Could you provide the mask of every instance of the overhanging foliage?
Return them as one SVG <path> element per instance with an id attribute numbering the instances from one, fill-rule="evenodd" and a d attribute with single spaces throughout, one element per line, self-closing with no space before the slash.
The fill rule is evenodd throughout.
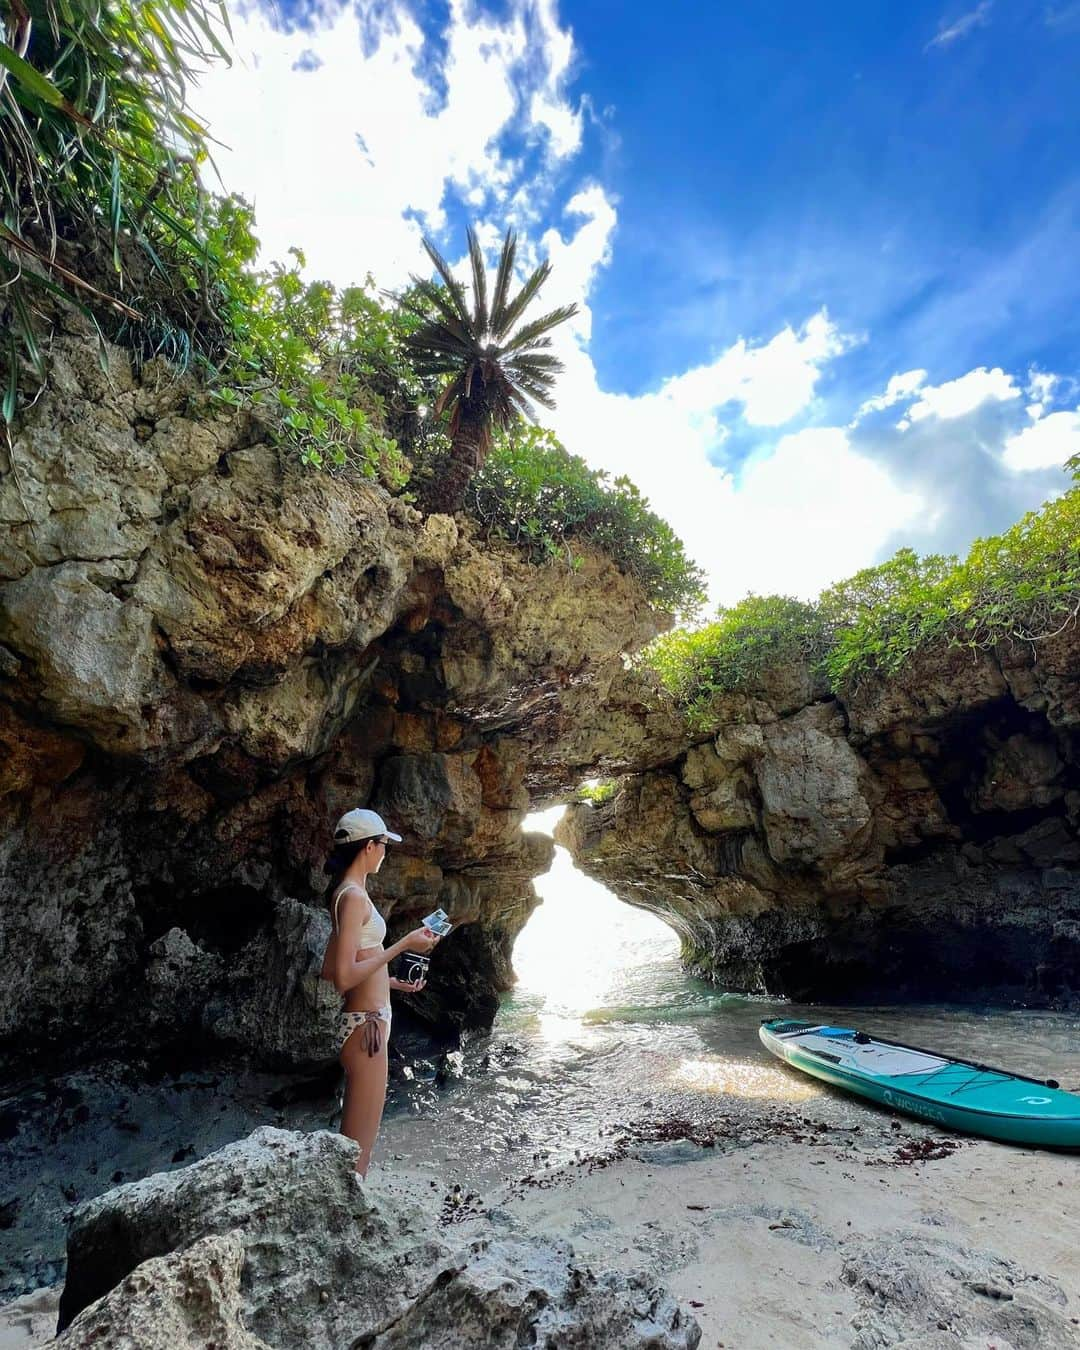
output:
<path id="1" fill-rule="evenodd" d="M 965 559 L 937 555 L 921 558 L 909 549 L 824 591 L 814 604 L 782 596 L 750 597 L 719 613 L 717 620 L 696 630 L 682 628 L 659 638 L 642 655 L 697 728 L 708 726 L 719 697 L 754 685 L 771 669 L 794 660 L 806 662 L 838 694 L 850 693 L 867 676 L 898 676 L 918 653 L 935 649 L 988 649 L 1005 642 L 1037 644 L 1080 622 L 1080 487 L 1075 487 L 999 535 L 975 541 Z"/>

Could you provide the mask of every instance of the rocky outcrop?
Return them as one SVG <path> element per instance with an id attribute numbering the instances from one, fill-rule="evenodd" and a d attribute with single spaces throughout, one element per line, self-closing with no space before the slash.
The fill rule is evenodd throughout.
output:
<path id="1" fill-rule="evenodd" d="M 53 1045 L 69 1059 L 73 1046 L 196 1033 L 276 1059 L 305 1062 L 323 1052 L 314 976 L 321 942 L 322 865 L 333 819 L 353 804 L 375 805 L 407 837 L 380 873 L 377 892 L 394 937 L 439 904 L 462 926 L 443 946 L 416 1016 L 451 1033 L 491 1023 L 499 990 L 508 986 L 510 945 L 535 902 L 530 879 L 549 864 L 550 841 L 520 832 L 529 802 L 569 789 L 583 776 L 574 754 L 562 759 L 558 733 L 624 675 L 622 657 L 665 623 L 635 584 L 601 556 L 586 554 L 579 570 L 529 565 L 517 551 L 456 518 L 422 515 L 375 483 L 350 475 L 309 472 L 278 451 L 255 420 L 212 405 L 193 383 L 152 362 L 136 375 L 126 354 L 108 347 L 106 369 L 82 334 L 56 337 L 48 389 L 27 414 L 0 472 L 0 1038 L 12 1064 Z"/>
<path id="2" fill-rule="evenodd" d="M 85 1310 L 73 1326 L 51 1343 L 59 1347 L 98 1346 L 102 1345 L 139 1347 L 143 1350 L 202 1350 L 211 1345 L 217 1350 L 269 1350 L 268 1343 L 246 1331 L 242 1319 L 240 1289 L 244 1252 L 240 1240 L 231 1235 L 206 1237 L 183 1251 L 144 1262 L 95 1304 Z"/>
<path id="3" fill-rule="evenodd" d="M 846 700 L 835 699 L 799 664 L 766 671 L 759 686 L 721 700 L 713 725 L 646 773 L 626 778 L 612 801 L 573 808 L 557 833 L 584 869 L 629 901 L 658 913 L 679 932 L 688 966 L 727 988 L 819 999 L 992 996 L 1046 1004 L 1080 998 L 1080 629 L 1073 625 L 1045 641 L 986 652 L 936 651 L 919 657 L 896 679 L 868 679 Z"/>
<path id="4" fill-rule="evenodd" d="M 310 1347 L 314 1350 L 362 1346 L 382 1350 L 438 1344 L 452 1350 L 577 1345 L 609 1350 L 693 1350 L 701 1339 L 697 1323 L 647 1277 L 593 1271 L 581 1265 L 565 1242 L 482 1237 L 460 1250 L 449 1246 L 417 1199 L 359 1180 L 354 1171 L 355 1145 L 339 1136 L 263 1129 L 187 1168 L 120 1187 L 78 1209 L 69 1234 L 68 1274 L 60 1306 L 61 1347 L 97 1346 L 103 1326 L 113 1334 L 135 1328 L 141 1350 L 191 1345 Z"/>
<path id="5" fill-rule="evenodd" d="M 623 659 L 668 622 L 608 559 L 584 551 L 578 570 L 536 565 L 459 517 L 426 516 L 368 479 L 308 471 L 278 451 L 252 417 L 216 407 L 194 383 L 108 347 L 104 369 L 83 334 L 54 340 L 50 384 L 0 458 L 0 1055 L 8 1068 L 133 1044 L 233 1047 L 266 1064 L 311 1064 L 329 1056 L 334 1000 L 316 979 L 327 932 L 322 867 L 332 820 L 353 804 L 374 805 L 406 836 L 377 879 L 392 938 L 440 904 L 459 926 L 439 950 L 428 987 L 398 1017 L 448 1040 L 491 1024 L 500 992 L 512 984 L 511 946 L 536 901 L 530 880 L 549 865 L 551 842 L 520 829 L 527 809 L 564 798 L 587 776 L 631 774 L 613 804 L 574 811 L 563 835 L 585 866 L 630 901 L 653 908 L 679 931 L 690 967 L 730 987 L 826 997 L 991 992 L 1042 1002 L 1073 996 L 1080 943 L 1078 632 L 990 653 L 930 653 L 898 680 L 867 680 L 849 700 L 833 699 L 804 665 L 786 665 L 721 704 L 709 733 L 692 736 L 653 682 Z"/>

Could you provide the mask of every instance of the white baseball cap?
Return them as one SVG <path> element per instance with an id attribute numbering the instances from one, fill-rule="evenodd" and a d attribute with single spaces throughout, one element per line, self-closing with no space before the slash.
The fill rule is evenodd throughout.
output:
<path id="1" fill-rule="evenodd" d="M 357 842 L 377 836 L 384 836 L 393 842 L 402 842 L 402 836 L 389 830 L 379 814 L 370 809 L 356 808 L 345 813 L 339 820 L 334 832 L 334 843 L 344 843 Z"/>

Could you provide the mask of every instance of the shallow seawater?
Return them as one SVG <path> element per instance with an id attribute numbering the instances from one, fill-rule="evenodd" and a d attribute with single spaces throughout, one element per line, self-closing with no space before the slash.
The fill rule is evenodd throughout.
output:
<path id="1" fill-rule="evenodd" d="M 536 883 L 544 899 L 518 940 L 514 955 L 519 984 L 504 1000 L 493 1031 L 442 1063 L 418 1064 L 393 1086 L 376 1157 L 377 1168 L 431 1168 L 432 1179 L 487 1191 L 502 1182 L 601 1148 L 611 1127 L 639 1118 L 675 1115 L 706 1124 L 719 1113 L 789 1107 L 833 1124 L 869 1132 L 888 1129 L 888 1115 L 782 1065 L 763 1049 L 756 1034 L 761 1018 L 779 1014 L 825 1019 L 1041 1077 L 1056 1077 L 1065 1088 L 1080 1089 L 1080 1014 L 938 1006 L 814 1008 L 729 994 L 686 976 L 679 966 L 677 938 L 660 920 L 624 904 L 582 874 L 560 848 L 552 871 Z M 104 1065 L 35 1084 L 0 1104 L 0 1299 L 62 1277 L 65 1215 L 73 1205 L 124 1181 L 185 1165 L 264 1124 L 304 1130 L 337 1126 L 334 1080 L 285 1079 L 232 1067 L 162 1075 L 150 1083 L 125 1065 Z"/>
<path id="2" fill-rule="evenodd" d="M 829 1008 L 730 994 L 686 975 L 679 966 L 677 938 L 658 918 L 624 904 L 576 869 L 561 847 L 550 873 L 536 882 L 543 900 L 520 937 L 513 956 L 519 984 L 503 1002 L 491 1037 L 468 1046 L 434 1082 L 434 1069 L 395 1089 L 381 1141 L 382 1164 L 429 1165 L 441 1175 L 480 1186 L 540 1164 L 552 1166 L 596 1146 L 600 1132 L 632 1117 L 668 1111 L 705 1120 L 721 1106 L 810 1105 L 836 1123 L 882 1122 L 883 1113 L 782 1065 L 762 1047 L 757 1032 L 762 1018 L 779 1015 L 828 1020 L 1039 1077 L 1055 1077 L 1066 1088 L 1080 1089 L 1080 1014 L 935 1005 Z"/>

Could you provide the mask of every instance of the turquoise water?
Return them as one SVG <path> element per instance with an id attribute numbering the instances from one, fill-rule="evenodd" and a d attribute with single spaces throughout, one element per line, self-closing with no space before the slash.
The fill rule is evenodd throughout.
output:
<path id="1" fill-rule="evenodd" d="M 505 997 L 492 1035 L 451 1058 L 449 1078 L 419 1069 L 415 1079 L 394 1094 L 380 1149 L 388 1159 L 439 1168 L 477 1185 L 542 1162 L 552 1166 L 596 1145 L 604 1130 L 633 1116 L 671 1112 L 704 1118 L 723 1104 L 803 1106 L 850 1125 L 865 1119 L 866 1106 L 778 1063 L 760 1044 L 756 1031 L 762 1018 L 775 1015 L 801 1016 L 858 1026 L 891 1038 L 1061 1081 L 1065 1088 L 1080 1089 L 1080 1015 L 1051 1012 L 936 1006 L 832 1008 L 730 994 L 686 975 L 679 966 L 677 937 L 658 918 L 625 904 L 575 869 L 566 851 L 558 847 L 552 871 L 535 883 L 542 900 L 514 947 L 517 987 Z M 530 823 L 551 826 L 554 812 Z"/>

